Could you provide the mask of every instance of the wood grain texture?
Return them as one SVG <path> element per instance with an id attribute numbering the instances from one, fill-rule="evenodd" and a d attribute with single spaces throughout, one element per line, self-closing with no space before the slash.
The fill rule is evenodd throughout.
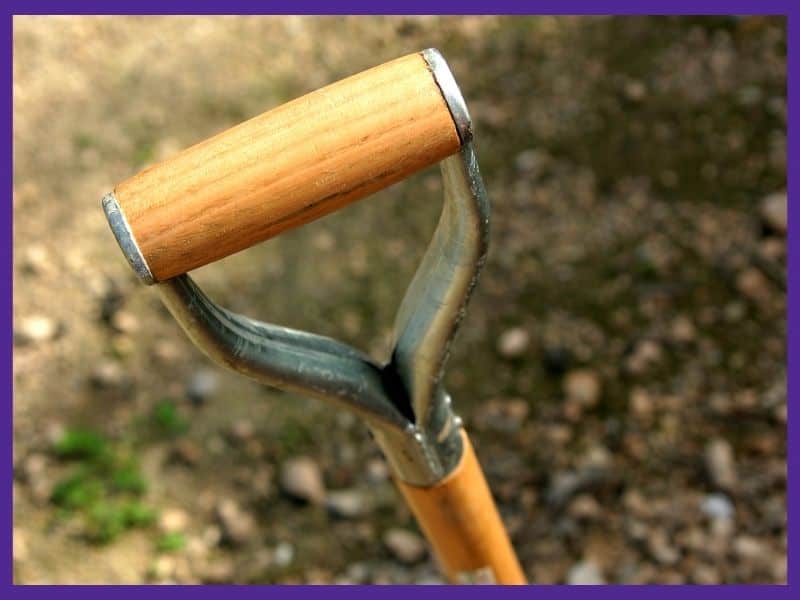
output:
<path id="1" fill-rule="evenodd" d="M 397 484 L 436 554 L 449 580 L 453 583 L 478 583 L 525 584 L 526 580 L 493 500 L 484 476 L 467 435 L 462 431 L 464 446 L 464 454 L 457 469 L 441 482 L 431 487 L 412 486 L 398 480 Z"/>
<path id="2" fill-rule="evenodd" d="M 161 281 L 222 258 L 282 232 L 315 219 L 388 186 L 456 152 L 461 143 L 446 104 L 421 54 L 412 54 L 349 77 L 265 113 L 198 144 L 117 185 L 114 192 L 155 280 Z"/>

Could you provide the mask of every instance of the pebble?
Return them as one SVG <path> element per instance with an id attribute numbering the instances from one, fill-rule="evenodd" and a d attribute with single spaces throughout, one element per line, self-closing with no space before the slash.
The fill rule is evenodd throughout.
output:
<path id="1" fill-rule="evenodd" d="M 129 384 L 130 380 L 124 371 L 122 366 L 119 362 L 110 360 L 104 360 L 95 366 L 91 373 L 89 378 L 91 385 L 99 389 L 119 389 Z"/>
<path id="2" fill-rule="evenodd" d="M 245 442 L 252 438 L 255 432 L 253 424 L 250 420 L 240 419 L 241 420 L 234 421 L 230 427 L 229 432 L 229 438 L 235 442 Z"/>
<path id="3" fill-rule="evenodd" d="M 366 464 L 365 471 L 367 480 L 372 483 L 382 483 L 388 480 L 390 476 L 390 471 L 387 462 L 380 458 L 375 458 L 369 460 Z"/>
<path id="4" fill-rule="evenodd" d="M 219 376 L 216 371 L 209 369 L 201 369 L 194 373 L 189 380 L 186 387 L 186 395 L 191 402 L 196 405 L 201 405 L 211 396 L 216 392 L 219 387 Z"/>
<path id="5" fill-rule="evenodd" d="M 760 214 L 764 224 L 777 233 L 782 235 L 786 235 L 788 222 L 787 203 L 787 195 L 784 191 L 768 195 L 761 201 L 760 210 Z"/>
<path id="6" fill-rule="evenodd" d="M 733 549 L 735 554 L 741 559 L 755 562 L 761 564 L 768 562 L 772 554 L 768 546 L 760 540 L 754 537 L 747 535 L 740 535 L 735 538 L 733 542 Z"/>
<path id="7" fill-rule="evenodd" d="M 651 419 L 654 413 L 654 402 L 650 394 L 643 388 L 636 387 L 631 390 L 629 401 L 629 410 L 635 418 L 646 420 Z"/>
<path id="8" fill-rule="evenodd" d="M 745 297 L 757 303 L 764 303 L 768 301 L 771 295 L 771 286 L 765 275 L 758 269 L 754 267 L 750 267 L 745 269 L 738 274 L 736 280 L 736 286 L 740 293 Z"/>
<path id="9" fill-rule="evenodd" d="M 235 564 L 232 558 L 226 557 L 222 557 L 206 562 L 196 569 L 197 576 L 205 583 L 225 583 L 229 582 L 233 579 L 235 572 Z"/>
<path id="10" fill-rule="evenodd" d="M 733 449 L 729 442 L 722 438 L 715 438 L 708 443 L 705 450 L 705 465 L 711 480 L 717 487 L 723 490 L 729 491 L 736 486 L 737 478 Z"/>
<path id="11" fill-rule="evenodd" d="M 275 565 L 279 567 L 286 567 L 293 561 L 295 552 L 293 546 L 286 542 L 281 542 L 274 548 L 272 559 Z"/>
<path id="12" fill-rule="evenodd" d="M 569 570 L 566 577 L 566 583 L 570 585 L 597 585 L 606 583 L 601 571 L 597 564 L 590 560 L 584 560 L 573 565 Z"/>
<path id="13" fill-rule="evenodd" d="M 565 375 L 563 385 L 564 393 L 568 401 L 574 402 L 584 407 L 592 407 L 596 405 L 600 396 L 601 390 L 601 382 L 599 376 L 593 371 L 586 369 L 577 369 L 569 372 Z"/>
<path id="14" fill-rule="evenodd" d="M 727 496 L 723 494 L 708 494 L 703 500 L 701 504 L 701 511 L 711 519 L 716 519 L 729 520 L 733 518 L 735 510 L 733 504 Z"/>
<path id="15" fill-rule="evenodd" d="M 180 356 L 180 349 L 174 342 L 168 339 L 159 339 L 153 345 L 152 352 L 154 357 L 163 364 L 169 364 L 175 362 Z"/>
<path id="16" fill-rule="evenodd" d="M 624 86 L 624 92 L 626 97 L 630 100 L 636 102 L 641 101 L 646 95 L 647 89 L 644 83 L 638 80 L 628 80 Z"/>
<path id="17" fill-rule="evenodd" d="M 574 471 L 568 471 L 564 472 L 557 472 L 552 477 L 546 493 L 546 501 L 555 509 L 562 507 L 568 502 L 577 494 L 588 487 L 592 484 L 591 478 L 581 473 Z"/>
<path id="18" fill-rule="evenodd" d="M 519 326 L 505 331 L 501 335 L 498 341 L 497 347 L 499 354 L 505 358 L 517 358 L 524 354 L 529 347 L 530 337 L 527 331 Z"/>
<path id="19" fill-rule="evenodd" d="M 663 351 L 660 345 L 653 340 L 642 340 L 635 345 L 633 351 L 628 357 L 625 363 L 627 370 L 634 375 L 638 375 L 643 373 L 662 360 Z"/>
<path id="20" fill-rule="evenodd" d="M 383 542 L 393 555 L 404 564 L 412 564 L 421 560 L 425 555 L 427 550 L 425 542 L 419 535 L 407 530 L 397 528 L 393 528 L 386 531 L 383 537 Z"/>
<path id="21" fill-rule="evenodd" d="M 684 315 L 682 315 L 675 318 L 670 325 L 670 336 L 672 340 L 678 343 L 690 343 L 696 338 L 696 330 L 694 324 L 690 318 Z"/>
<path id="22" fill-rule="evenodd" d="M 369 513 L 370 508 L 370 504 L 364 494 L 358 490 L 354 489 L 348 490 L 339 490 L 333 491 L 327 494 L 326 503 L 326 507 L 332 516 L 343 519 L 355 519 L 364 516 Z"/>
<path id="23" fill-rule="evenodd" d="M 26 248 L 23 255 L 22 266 L 26 272 L 37 275 L 43 275 L 53 272 L 53 264 L 48 251 L 43 245 L 37 244 L 32 244 Z"/>
<path id="24" fill-rule="evenodd" d="M 21 319 L 18 326 L 14 331 L 14 337 L 16 342 L 21 345 L 32 344 L 36 344 L 53 340 L 61 333 L 61 326 L 56 320 L 45 315 L 33 315 Z"/>
<path id="25" fill-rule="evenodd" d="M 667 566 L 676 564 L 680 558 L 680 552 L 671 544 L 666 532 L 662 529 L 656 529 L 650 532 L 647 541 L 648 550 L 653 558 L 659 563 Z"/>
<path id="26" fill-rule="evenodd" d="M 180 439 L 175 444 L 170 455 L 170 459 L 175 462 L 190 467 L 194 466 L 199 462 L 202 457 L 203 451 L 201 447 L 194 442 L 188 439 Z"/>
<path id="27" fill-rule="evenodd" d="M 162 531 L 166 533 L 173 533 L 184 532 L 187 528 L 189 521 L 188 515 L 184 510 L 177 508 L 173 508 L 163 511 L 159 520 L 159 526 Z"/>
<path id="28" fill-rule="evenodd" d="M 281 466 L 279 482 L 282 490 L 291 497 L 313 504 L 321 504 L 325 501 L 326 491 L 321 470 L 315 461 L 308 457 L 295 457 L 284 462 Z"/>
<path id="29" fill-rule="evenodd" d="M 568 508 L 568 514 L 574 518 L 579 519 L 584 519 L 589 520 L 594 519 L 601 515 L 602 510 L 600 505 L 594 497 L 588 494 L 580 494 L 573 499 Z"/>
<path id="30" fill-rule="evenodd" d="M 110 321 L 111 326 L 117 331 L 121 333 L 131 334 L 139 330 L 139 322 L 136 316 L 132 313 L 127 311 L 121 310 L 117 311 L 111 316 Z"/>
<path id="31" fill-rule="evenodd" d="M 692 571 L 692 583 L 699 585 L 713 585 L 722 583 L 718 571 L 712 566 L 699 564 Z"/>
<path id="32" fill-rule="evenodd" d="M 150 574 L 152 578 L 158 581 L 170 580 L 175 575 L 176 561 L 172 556 L 166 555 L 161 555 L 153 562 L 150 568 Z"/>
<path id="33" fill-rule="evenodd" d="M 215 510 L 216 515 L 222 530 L 222 535 L 223 539 L 235 546 L 243 545 L 255 538 L 258 532 L 255 518 L 248 512 L 244 510 L 232 499 L 227 498 L 219 501 Z"/>

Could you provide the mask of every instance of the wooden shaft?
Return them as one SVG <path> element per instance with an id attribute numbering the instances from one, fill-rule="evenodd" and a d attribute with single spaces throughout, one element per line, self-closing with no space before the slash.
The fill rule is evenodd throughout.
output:
<path id="1" fill-rule="evenodd" d="M 421 487 L 410 485 L 398 480 L 398 486 L 434 550 L 449 580 L 453 583 L 476 583 L 525 584 L 526 580 L 496 507 L 482 471 L 467 435 L 462 431 L 464 446 L 463 458 L 457 468 L 441 482 L 429 487 Z"/>
<path id="2" fill-rule="evenodd" d="M 155 280 L 161 281 L 222 258 L 291 228 L 300 226 L 398 181 L 458 151 L 461 143 L 449 109 L 422 54 L 412 54 L 342 80 L 253 118 L 149 168 L 116 186 L 115 195 L 135 240 Z"/>

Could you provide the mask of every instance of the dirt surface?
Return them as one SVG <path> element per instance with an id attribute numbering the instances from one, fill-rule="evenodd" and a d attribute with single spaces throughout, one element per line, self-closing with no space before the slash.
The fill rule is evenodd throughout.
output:
<path id="1" fill-rule="evenodd" d="M 98 200 L 118 182 L 159 159 L 291 98 L 399 55 L 432 46 L 441 49 L 460 83 L 476 125 L 476 147 L 493 207 L 491 252 L 448 368 L 447 384 L 470 432 L 525 570 L 532 582 L 711 583 L 786 581 L 785 20 L 768 18 L 178 18 L 15 18 L 14 22 L 15 579 L 18 583 L 261 582 L 435 583 L 442 580 L 365 429 L 357 420 L 317 402 L 264 388 L 214 366 L 192 347 L 151 290 L 136 282 L 107 227 Z M 435 225 L 442 183 L 433 168 L 358 205 L 194 273 L 198 282 L 221 304 L 253 317 L 337 337 L 384 360 L 394 312 Z"/>

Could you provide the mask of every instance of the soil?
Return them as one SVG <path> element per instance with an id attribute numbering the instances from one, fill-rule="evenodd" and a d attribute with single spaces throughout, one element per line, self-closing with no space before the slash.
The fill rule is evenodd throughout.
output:
<path id="1" fill-rule="evenodd" d="M 98 201 L 116 184 L 155 161 L 303 93 L 398 56 L 433 46 L 442 50 L 460 84 L 475 123 L 477 154 L 492 203 L 492 248 L 448 367 L 447 386 L 469 431 L 527 575 L 535 583 L 741 583 L 786 581 L 786 21 L 782 18 L 420 17 L 14 17 L 14 574 L 17 583 L 436 583 L 442 579 L 366 430 L 355 418 L 316 401 L 268 389 L 213 365 L 191 345 L 150 288 L 138 284 L 108 229 Z M 357 205 L 192 273 L 212 298 L 238 313 L 339 338 L 385 360 L 395 311 L 436 224 L 442 185 L 434 167 Z M 95 435 L 104 455 L 132 461 L 135 485 L 125 491 L 153 512 L 152 524 L 105 529 L 109 539 L 92 538 L 98 504 L 57 505 L 55 490 L 74 469 L 96 464 L 92 449 L 65 449 L 65 440 L 84 445 Z M 351 509 L 290 498 L 281 482 L 281 471 L 298 456 L 310 460 L 327 492 Z"/>

